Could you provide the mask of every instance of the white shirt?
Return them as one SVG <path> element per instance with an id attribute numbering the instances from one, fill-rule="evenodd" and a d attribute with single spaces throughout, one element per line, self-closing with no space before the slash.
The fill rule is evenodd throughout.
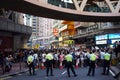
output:
<path id="1" fill-rule="evenodd" d="M 53 55 L 55 56 L 56 60 L 58 60 L 58 54 Z"/>
<path id="2" fill-rule="evenodd" d="M 79 56 L 80 54 L 81 53 L 77 51 L 76 53 L 75 51 L 75 55 Z"/>
<path id="3" fill-rule="evenodd" d="M 103 61 L 104 57 L 105 52 L 100 52 L 100 59 L 102 59 Z"/>
<path id="4" fill-rule="evenodd" d="M 33 55 L 34 59 L 38 59 L 38 54 L 36 53 L 34 54 Z"/>

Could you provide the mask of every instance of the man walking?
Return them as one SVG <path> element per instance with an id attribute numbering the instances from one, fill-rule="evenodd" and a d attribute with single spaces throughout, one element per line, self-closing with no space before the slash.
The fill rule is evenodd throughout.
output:
<path id="1" fill-rule="evenodd" d="M 70 68 L 75 77 L 77 76 L 73 67 L 73 59 L 72 55 L 67 52 L 67 55 L 65 56 L 66 64 L 67 69 L 68 77 L 70 77 Z"/>

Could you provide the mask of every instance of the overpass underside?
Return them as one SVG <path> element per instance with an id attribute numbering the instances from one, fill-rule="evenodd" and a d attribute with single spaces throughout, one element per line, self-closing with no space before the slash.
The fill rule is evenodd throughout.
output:
<path id="1" fill-rule="evenodd" d="M 120 6 L 119 8 L 120 4 L 120 0 L 114 0 L 117 1 L 115 10 L 110 4 L 113 4 L 108 1 L 109 0 L 103 0 L 101 1 L 106 1 L 106 2 L 110 8 L 111 12 L 106 13 L 100 12 L 89 12 L 83 11 L 86 3 L 87 4 L 89 5 L 93 0 L 90 0 L 88 1 L 90 2 L 86 2 L 89 0 L 84 0 L 82 1 L 83 0 L 78 0 L 79 2 L 81 1 L 80 5 L 81 6 L 77 6 L 79 5 L 77 1 L 77 0 L 73 0 L 73 4 L 74 4 L 76 9 L 75 10 L 71 9 L 68 9 L 59 7 L 46 3 L 45 3 L 41 0 L 1 0 L 0 3 L 0 8 L 4 8 L 4 9 L 16 11 L 24 13 L 33 15 L 43 17 L 56 19 L 65 20 L 77 21 L 84 22 L 120 22 Z M 97 1 L 99 0 L 95 0 Z"/>

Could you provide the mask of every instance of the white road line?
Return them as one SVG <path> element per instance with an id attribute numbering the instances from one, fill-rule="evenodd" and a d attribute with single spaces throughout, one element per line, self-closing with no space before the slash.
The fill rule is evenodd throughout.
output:
<path id="1" fill-rule="evenodd" d="M 19 74 L 17 75 L 21 75 L 23 74 Z"/>
<path id="2" fill-rule="evenodd" d="M 6 78 L 1 78 L 0 80 L 5 80 L 13 77 L 4 77 Z"/>
<path id="3" fill-rule="evenodd" d="M 66 73 L 67 71 L 66 70 L 60 74 L 62 74 L 62 75 Z"/>
<path id="4" fill-rule="evenodd" d="M 109 71 L 114 77 L 115 75 L 110 69 Z"/>
<path id="5" fill-rule="evenodd" d="M 1 77 L 0 80 L 3 80 Z"/>

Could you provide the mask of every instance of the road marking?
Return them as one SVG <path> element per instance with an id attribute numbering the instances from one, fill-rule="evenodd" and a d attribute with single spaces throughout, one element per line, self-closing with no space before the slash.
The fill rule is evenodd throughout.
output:
<path id="1" fill-rule="evenodd" d="M 21 75 L 23 74 L 19 74 L 17 75 Z"/>
<path id="2" fill-rule="evenodd" d="M 3 80 L 1 77 L 0 80 Z"/>
<path id="3" fill-rule="evenodd" d="M 62 74 L 62 75 L 66 73 L 67 71 L 66 70 L 60 74 Z"/>
<path id="4" fill-rule="evenodd" d="M 115 75 L 110 69 L 109 71 L 114 77 Z"/>
<path id="5" fill-rule="evenodd" d="M 8 76 L 10 77 L 0 78 L 0 80 L 5 80 L 13 77 Z"/>

